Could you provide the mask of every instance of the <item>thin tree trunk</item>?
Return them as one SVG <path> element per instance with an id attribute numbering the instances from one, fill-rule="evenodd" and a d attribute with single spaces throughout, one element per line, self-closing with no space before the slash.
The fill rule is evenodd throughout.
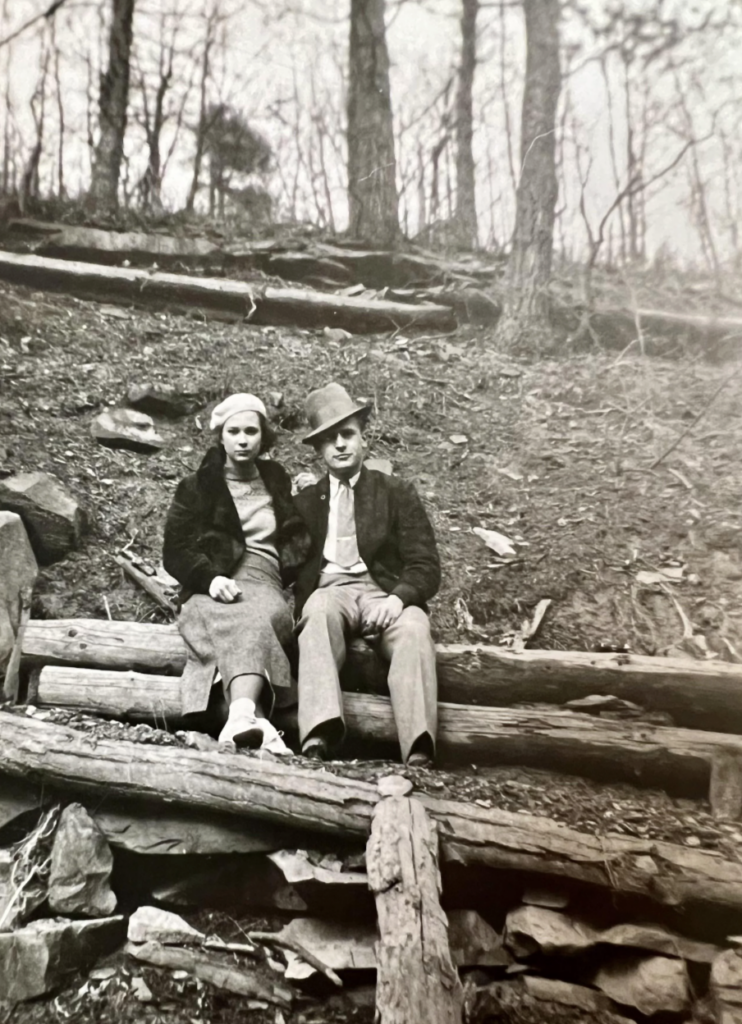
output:
<path id="1" fill-rule="evenodd" d="M 478 239 L 475 182 L 475 172 L 472 141 L 473 137 L 473 86 L 476 64 L 476 23 L 480 0 L 463 0 L 461 23 L 462 44 L 456 101 L 456 219 L 459 244 L 465 248 L 476 248 Z"/>
<path id="2" fill-rule="evenodd" d="M 398 204 L 393 128 L 389 76 L 389 61 L 384 22 L 385 0 L 351 0 L 349 63 L 348 143 L 349 226 L 351 234 L 379 245 L 392 245 L 399 235 Z"/>
<path id="3" fill-rule="evenodd" d="M 206 117 L 208 86 L 210 74 L 210 55 L 214 40 L 215 13 L 213 10 L 207 21 L 202 60 L 200 88 L 200 108 L 193 168 L 193 175 L 186 203 L 186 209 L 189 213 L 193 211 L 196 195 L 200 186 L 200 177 L 205 148 L 207 130 Z M 210 213 L 213 213 L 213 196 L 210 188 Z"/>
<path id="4" fill-rule="evenodd" d="M 559 0 L 524 0 L 527 47 L 527 56 L 521 132 L 521 163 L 516 205 L 516 220 L 508 271 L 509 286 L 498 332 L 506 343 L 517 344 L 525 330 L 536 327 L 543 329 L 548 325 L 548 299 L 546 291 L 550 280 L 557 185 L 555 162 L 555 140 L 556 112 L 561 84 L 559 57 Z"/>
<path id="5" fill-rule="evenodd" d="M 113 0 L 113 13 L 109 39 L 109 67 L 101 81 L 99 108 L 100 118 L 98 143 L 95 151 L 89 200 L 92 207 L 102 212 L 110 212 L 117 207 L 119 177 L 123 155 L 128 103 L 133 16 L 135 0 Z"/>

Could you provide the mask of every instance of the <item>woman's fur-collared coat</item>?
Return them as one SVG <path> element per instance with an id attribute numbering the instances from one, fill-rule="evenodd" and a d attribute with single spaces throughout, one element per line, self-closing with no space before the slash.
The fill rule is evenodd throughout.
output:
<path id="1" fill-rule="evenodd" d="M 207 594 L 212 580 L 219 575 L 230 577 L 245 552 L 244 536 L 238 513 L 224 478 L 224 451 L 214 446 L 206 454 L 198 470 L 180 481 L 167 516 L 164 535 L 163 562 L 165 569 L 181 583 L 181 604 L 195 593 Z M 287 586 L 295 581 L 299 567 L 306 558 L 310 542 L 306 527 L 295 509 L 291 493 L 291 480 L 286 470 L 277 462 L 259 458 L 255 464 L 266 489 L 271 497 L 277 525 L 276 541 L 283 585 Z"/>

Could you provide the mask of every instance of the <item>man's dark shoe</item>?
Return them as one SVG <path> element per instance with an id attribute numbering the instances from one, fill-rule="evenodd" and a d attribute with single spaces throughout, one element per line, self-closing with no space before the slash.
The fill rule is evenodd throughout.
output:
<path id="1" fill-rule="evenodd" d="M 328 752 L 328 743 L 320 736 L 311 737 L 305 741 L 302 747 L 302 755 L 310 759 L 315 760 L 322 761 L 326 760 Z"/>
<path id="2" fill-rule="evenodd" d="M 434 763 L 432 757 L 427 753 L 423 751 L 417 751 L 410 754 L 407 759 L 406 764 L 408 767 L 415 768 L 432 768 Z"/>

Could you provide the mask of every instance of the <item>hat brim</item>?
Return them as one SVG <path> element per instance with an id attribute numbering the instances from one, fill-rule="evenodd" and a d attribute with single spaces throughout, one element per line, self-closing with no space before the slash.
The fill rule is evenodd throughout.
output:
<path id="1" fill-rule="evenodd" d="M 330 431 L 335 427 L 347 420 L 355 416 L 361 416 L 364 420 L 368 419 L 372 409 L 370 405 L 359 405 L 353 409 L 339 416 L 332 418 L 326 422 L 320 427 L 314 430 L 302 438 L 302 443 L 311 445 L 322 436 Z"/>

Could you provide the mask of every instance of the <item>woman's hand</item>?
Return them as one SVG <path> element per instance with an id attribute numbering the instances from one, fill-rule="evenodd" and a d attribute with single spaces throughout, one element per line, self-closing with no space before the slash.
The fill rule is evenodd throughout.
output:
<path id="1" fill-rule="evenodd" d="M 241 589 L 234 580 L 224 576 L 216 576 L 212 581 L 209 588 L 209 594 L 212 599 L 226 603 L 230 603 L 237 599 L 242 593 Z"/>

